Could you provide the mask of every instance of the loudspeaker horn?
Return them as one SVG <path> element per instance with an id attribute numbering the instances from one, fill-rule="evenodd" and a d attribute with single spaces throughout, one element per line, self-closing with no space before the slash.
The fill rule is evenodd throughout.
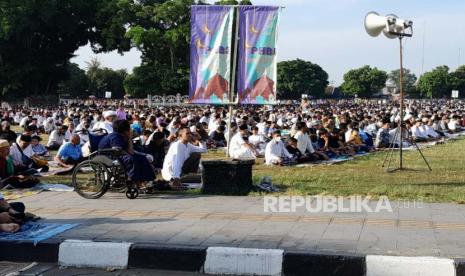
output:
<path id="1" fill-rule="evenodd" d="M 378 13 L 374 12 L 370 12 L 366 15 L 364 23 L 366 31 L 370 36 L 375 37 L 379 35 L 388 25 L 388 23 L 396 23 L 394 17 L 391 22 L 389 22 L 389 18 L 388 17 L 380 16 Z"/>

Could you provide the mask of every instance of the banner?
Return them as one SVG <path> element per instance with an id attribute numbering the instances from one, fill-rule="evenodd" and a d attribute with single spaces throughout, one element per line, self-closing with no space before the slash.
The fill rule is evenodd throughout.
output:
<path id="1" fill-rule="evenodd" d="M 277 57 L 276 53 L 277 39 L 277 29 L 279 22 L 279 18 L 280 8 L 269 6 L 240 6 L 239 13 L 240 26 L 239 30 L 240 36 L 238 74 L 237 83 L 239 100 L 241 104 L 276 104 L 277 68 Z"/>
<path id="2" fill-rule="evenodd" d="M 230 76 L 232 29 L 234 8 L 230 6 L 213 6 L 203 5 L 201 6 L 191 6 L 191 30 L 190 53 L 190 89 L 189 96 L 191 103 L 220 104 L 229 103 L 230 91 Z"/>

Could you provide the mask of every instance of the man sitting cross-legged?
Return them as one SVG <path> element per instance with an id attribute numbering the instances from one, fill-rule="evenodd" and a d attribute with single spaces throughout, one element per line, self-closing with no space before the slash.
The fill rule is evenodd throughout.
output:
<path id="1" fill-rule="evenodd" d="M 162 170 L 162 176 L 164 180 L 169 181 L 171 186 L 176 189 L 181 189 L 181 176 L 191 173 L 197 173 L 199 166 L 201 157 L 200 153 L 207 153 L 207 148 L 204 142 L 201 142 L 198 135 L 193 135 L 188 127 L 180 129 L 178 133 L 178 140 L 172 143 L 165 157 Z"/>
<path id="2" fill-rule="evenodd" d="M 57 154 L 55 157 L 55 161 L 57 161 L 61 166 L 66 167 L 71 167 L 83 161 L 84 160 L 80 143 L 80 136 L 77 134 L 73 134 L 69 142 L 65 142 L 59 149 Z"/>
<path id="3" fill-rule="evenodd" d="M 7 140 L 0 140 L 0 189 L 7 185 L 12 186 L 18 188 L 29 188 L 33 186 L 38 183 L 37 179 L 27 176 L 15 171 L 14 162 L 13 158 L 10 154 L 10 146 Z"/>
<path id="4" fill-rule="evenodd" d="M 293 160 L 293 155 L 288 152 L 284 144 L 281 140 L 281 134 L 280 130 L 273 131 L 273 139 L 266 145 L 265 152 L 265 160 L 267 165 L 285 165 L 290 164 Z"/>

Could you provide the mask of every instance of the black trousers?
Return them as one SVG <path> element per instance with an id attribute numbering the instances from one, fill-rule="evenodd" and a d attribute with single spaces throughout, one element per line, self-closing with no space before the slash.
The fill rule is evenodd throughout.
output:
<path id="1" fill-rule="evenodd" d="M 199 153 L 192 153 L 188 159 L 184 162 L 182 169 L 182 175 L 188 174 L 191 173 L 196 173 L 198 172 L 199 164 L 200 166 L 201 154 Z"/>
<path id="2" fill-rule="evenodd" d="M 13 209 L 17 212 L 20 213 L 24 213 L 25 211 L 25 205 L 21 202 L 11 202 L 13 203 L 9 203 L 12 208 Z"/>

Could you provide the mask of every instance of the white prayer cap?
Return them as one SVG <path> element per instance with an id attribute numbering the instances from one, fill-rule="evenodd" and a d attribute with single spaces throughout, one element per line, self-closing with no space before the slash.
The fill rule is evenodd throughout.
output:
<path id="1" fill-rule="evenodd" d="M 107 110 L 109 111 L 104 111 L 102 114 L 104 118 L 110 117 L 112 116 L 116 116 L 116 112 L 111 110 Z"/>
<path id="2" fill-rule="evenodd" d="M 405 121 L 409 120 L 413 117 L 410 113 L 406 115 L 405 114 L 404 121 Z"/>

